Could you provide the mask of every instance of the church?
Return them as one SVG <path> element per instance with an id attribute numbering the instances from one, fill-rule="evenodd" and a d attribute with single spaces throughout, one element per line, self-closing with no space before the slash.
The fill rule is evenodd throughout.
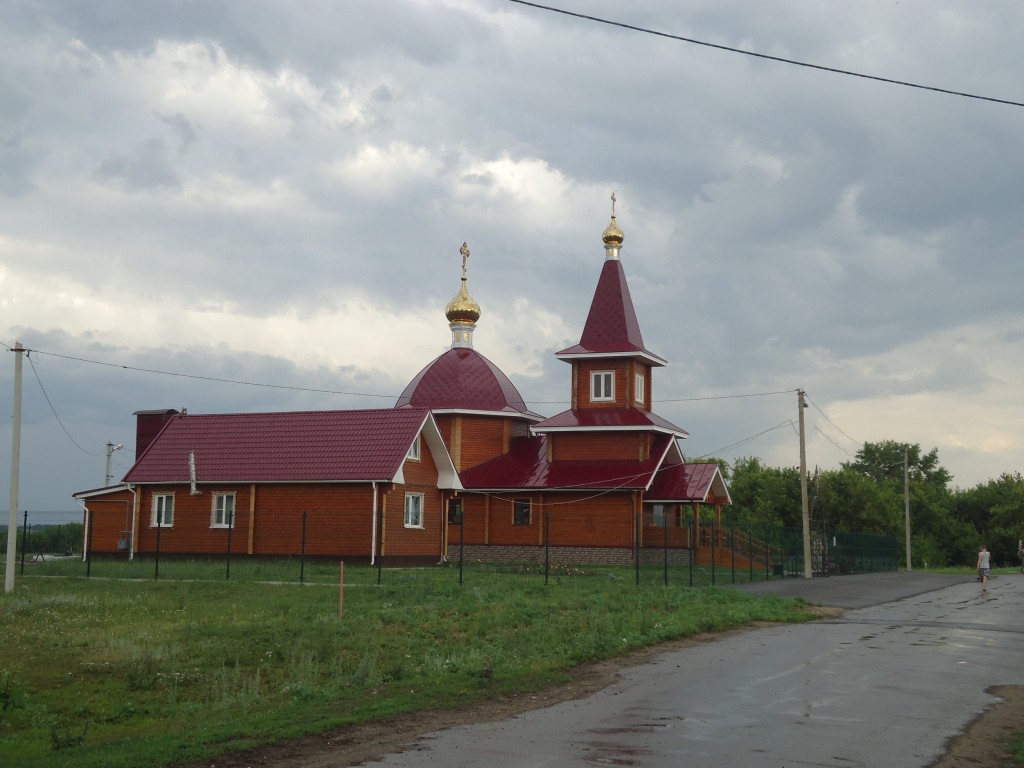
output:
<path id="1" fill-rule="evenodd" d="M 548 553 L 557 563 L 629 564 L 651 552 L 672 551 L 677 561 L 709 562 L 714 556 L 708 524 L 731 499 L 717 463 L 685 463 L 679 444 L 686 431 L 653 413 L 654 373 L 668 363 L 645 347 L 621 259 L 624 235 L 616 220 L 613 194 L 611 221 L 602 234 L 604 259 L 579 343 L 554 354 L 569 366 L 570 409 L 547 418 L 529 409 L 510 378 L 474 347 L 473 334 L 482 312 L 467 286 L 468 247 L 463 243 L 461 287 L 446 308 L 452 346 L 413 377 L 392 408 L 336 411 L 200 414 L 170 409 L 136 411 L 136 461 L 118 485 L 73 494 L 83 510 L 88 545 L 95 554 L 150 555 L 314 556 L 387 564 L 432 564 L 459 557 L 481 561 L 537 562 Z"/>

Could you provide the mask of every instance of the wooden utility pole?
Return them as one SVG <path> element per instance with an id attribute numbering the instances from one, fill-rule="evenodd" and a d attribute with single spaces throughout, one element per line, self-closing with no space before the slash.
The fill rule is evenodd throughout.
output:
<path id="1" fill-rule="evenodd" d="M 800 475 L 803 539 L 804 579 L 810 579 L 813 575 L 810 530 L 805 439 L 804 411 L 806 407 L 804 390 L 798 389 L 798 413 L 800 453 Z"/>
<path id="2" fill-rule="evenodd" d="M 10 480 L 8 536 L 7 540 L 5 586 L 5 590 L 8 594 L 14 590 L 15 582 L 15 563 L 17 551 L 17 512 L 19 496 L 21 422 L 22 380 L 23 355 L 26 351 L 19 340 L 11 351 L 16 353 L 15 362 L 11 468 Z"/>

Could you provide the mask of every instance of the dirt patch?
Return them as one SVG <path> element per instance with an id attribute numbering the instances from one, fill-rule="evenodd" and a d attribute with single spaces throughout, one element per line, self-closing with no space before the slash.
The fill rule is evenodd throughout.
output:
<path id="1" fill-rule="evenodd" d="M 932 764 L 929 768 L 962 768 L 966 766 L 983 766 L 987 768 L 1019 768 L 1020 764 L 1014 761 L 1009 751 L 1010 742 L 1024 730 L 1024 686 L 1014 685 L 992 686 L 987 692 L 1003 699 L 990 707 L 971 723 L 965 731 L 952 739 L 944 756 Z"/>
<path id="2" fill-rule="evenodd" d="M 716 639 L 718 635 L 706 634 L 641 650 L 619 658 L 581 666 L 570 672 L 571 679 L 566 683 L 532 693 L 513 695 L 455 710 L 418 712 L 415 716 L 401 716 L 351 726 L 325 733 L 226 755 L 196 764 L 190 768 L 340 768 L 354 766 L 415 747 L 416 740 L 424 734 L 462 725 L 501 720 L 529 711 L 588 696 L 612 685 L 621 669 L 642 664 L 660 654 Z M 995 686 L 988 691 L 1002 699 L 973 721 L 964 732 L 950 740 L 945 755 L 928 768 L 958 768 L 981 766 L 985 768 L 1021 768 L 1009 754 L 1009 743 L 1024 727 L 1024 686 Z M 843 612 L 837 608 L 813 607 L 813 611 L 822 618 L 834 618 Z M 754 624 L 749 630 L 768 624 Z"/>

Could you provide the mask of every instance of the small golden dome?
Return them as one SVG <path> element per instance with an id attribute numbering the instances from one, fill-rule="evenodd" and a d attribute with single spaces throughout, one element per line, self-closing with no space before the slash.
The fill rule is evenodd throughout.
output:
<path id="1" fill-rule="evenodd" d="M 481 314 L 481 309 L 478 303 L 469 294 L 466 283 L 466 278 L 462 277 L 462 284 L 458 293 L 454 299 L 448 303 L 445 314 L 450 323 L 457 323 L 474 324 L 478 321 Z"/>
<path id="2" fill-rule="evenodd" d="M 621 245 L 624 239 L 624 234 L 617 225 L 616 218 L 613 213 L 609 224 L 602 234 L 602 240 L 607 245 Z"/>
<path id="3" fill-rule="evenodd" d="M 459 251 L 462 256 L 462 271 L 461 286 L 457 296 L 446 306 L 446 316 L 451 324 L 457 323 L 475 325 L 481 314 L 480 306 L 469 294 L 467 286 L 467 263 L 470 253 L 467 243 L 465 241 Z"/>
<path id="4" fill-rule="evenodd" d="M 602 240 L 606 246 L 620 246 L 624 239 L 624 235 L 617 225 L 615 210 L 616 197 L 614 191 L 611 195 L 612 210 L 610 223 L 607 228 L 602 232 Z"/>

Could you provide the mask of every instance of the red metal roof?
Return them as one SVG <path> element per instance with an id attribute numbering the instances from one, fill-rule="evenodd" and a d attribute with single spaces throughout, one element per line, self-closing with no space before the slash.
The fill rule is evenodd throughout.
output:
<path id="1" fill-rule="evenodd" d="M 425 409 L 376 409 L 370 410 L 224 414 L 181 414 L 172 418 L 137 460 L 123 480 L 129 483 L 190 483 L 189 453 L 194 453 L 197 482 L 312 482 L 389 481 L 399 472 L 410 447 L 430 416 Z"/>
<path id="2" fill-rule="evenodd" d="M 633 353 L 641 355 L 657 365 L 664 365 L 664 360 L 646 350 L 621 261 L 617 259 L 606 259 L 594 295 L 587 320 L 579 344 L 556 353 L 557 357 Z"/>
<path id="3" fill-rule="evenodd" d="M 660 468 L 653 483 L 645 495 L 645 501 L 653 502 L 706 501 L 713 494 L 718 497 L 728 499 L 732 503 L 718 463 L 700 463 L 698 464 L 680 464 L 667 466 Z"/>
<path id="4" fill-rule="evenodd" d="M 430 363 L 411 381 L 396 403 L 396 408 L 424 408 L 432 410 L 465 410 L 512 413 L 519 413 L 535 418 L 541 418 L 529 411 L 517 389 L 503 372 L 492 362 L 472 348 L 459 347 L 450 349 Z"/>
<path id="5" fill-rule="evenodd" d="M 516 439 L 509 453 L 461 473 L 463 487 L 468 490 L 521 490 L 555 489 L 564 490 L 581 489 L 642 489 L 647 487 L 663 455 L 661 451 L 647 461 L 582 460 L 550 462 L 546 460 L 546 436 Z"/>
<path id="6" fill-rule="evenodd" d="M 556 430 L 653 430 L 667 432 L 680 437 L 689 436 L 685 430 L 646 410 L 635 408 L 593 408 L 568 410 L 544 420 L 533 426 L 534 431 L 541 432 Z"/>

